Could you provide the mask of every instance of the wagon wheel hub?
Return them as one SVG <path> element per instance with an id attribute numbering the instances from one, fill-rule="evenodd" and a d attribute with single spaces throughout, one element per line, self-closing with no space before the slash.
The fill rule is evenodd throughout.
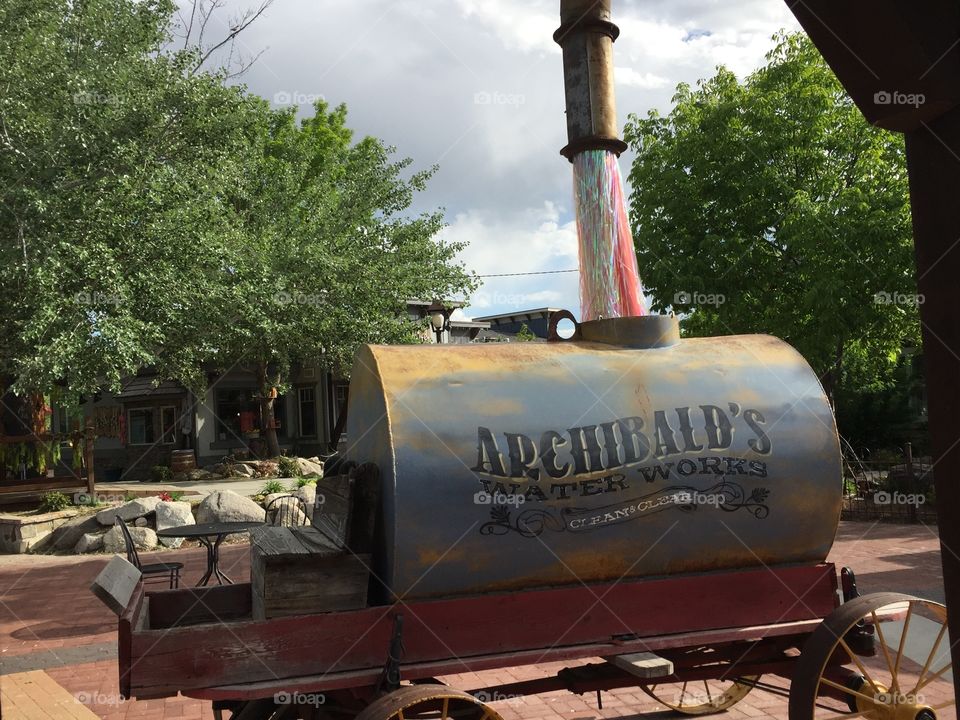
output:
<path id="1" fill-rule="evenodd" d="M 936 720 L 937 716 L 932 707 L 918 701 L 918 696 L 899 692 L 891 692 L 890 688 L 882 683 L 874 681 L 874 685 L 870 686 L 864 682 L 858 686 L 861 693 L 866 689 L 873 690 L 873 701 L 868 701 L 859 696 L 855 700 L 857 711 L 866 714 L 874 720 Z"/>

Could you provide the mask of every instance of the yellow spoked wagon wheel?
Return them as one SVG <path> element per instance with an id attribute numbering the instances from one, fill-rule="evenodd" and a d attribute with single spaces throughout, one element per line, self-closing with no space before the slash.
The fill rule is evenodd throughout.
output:
<path id="1" fill-rule="evenodd" d="M 819 625 L 804 646 L 792 677 L 789 704 L 789 720 L 832 720 L 839 717 L 864 717 L 870 720 L 957 720 L 945 606 L 941 604 L 898 593 L 876 593 L 862 596 L 840 606 Z"/>
<path id="2" fill-rule="evenodd" d="M 666 707 L 681 713 L 691 715 L 704 715 L 724 711 L 742 700 L 753 688 L 760 676 L 756 675 L 728 680 L 700 680 L 678 683 L 653 684 L 641 686 L 644 692 Z"/>
<path id="3" fill-rule="evenodd" d="M 393 691 L 373 702 L 357 715 L 356 720 L 501 720 L 501 716 L 489 706 L 467 693 L 443 685 L 426 684 L 405 686 Z"/>

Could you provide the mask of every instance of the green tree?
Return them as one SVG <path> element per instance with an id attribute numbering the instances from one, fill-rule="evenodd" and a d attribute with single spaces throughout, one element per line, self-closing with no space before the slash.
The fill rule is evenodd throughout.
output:
<path id="1" fill-rule="evenodd" d="M 227 273 L 223 273 L 222 315 L 231 320 L 213 325 L 207 342 L 222 365 L 241 364 L 255 374 L 260 390 L 261 417 L 271 456 L 280 452 L 271 422 L 275 392 L 285 390 L 291 368 L 298 364 L 317 364 L 346 373 L 358 344 L 420 342 L 419 328 L 406 318 L 406 300 L 447 296 L 470 291 L 474 282 L 453 258 L 462 247 L 436 238 L 444 222 L 439 212 L 411 216 L 407 213 L 416 193 L 423 189 L 432 171 L 407 172 L 411 160 L 392 161 L 391 150 L 370 136 L 353 143 L 344 105 L 333 109 L 319 101 L 312 116 L 297 124 L 293 112 L 263 110 L 256 141 L 251 145 L 238 184 L 227 193 L 234 216 Z"/>
<path id="2" fill-rule="evenodd" d="M 806 35 L 779 35 L 765 65 L 741 82 L 726 68 L 693 87 L 678 85 L 672 111 L 664 118 L 652 110 L 644 119 L 631 114 L 624 135 L 637 155 L 630 172 L 632 224 L 641 273 L 655 310 L 679 312 L 685 333 L 695 335 L 767 332 L 788 340 L 810 361 L 831 397 L 840 382 L 864 389 L 886 384 L 904 346 L 918 337 L 907 177 L 902 137 L 868 126 Z"/>
<path id="3" fill-rule="evenodd" d="M 528 342 L 536 340 L 537 338 L 536 334 L 531 331 L 527 325 L 523 323 L 519 331 L 516 333 L 515 340 L 522 342 Z"/>
<path id="4" fill-rule="evenodd" d="M 259 102 L 224 82 L 225 72 L 198 72 L 199 54 L 194 50 L 165 52 L 175 5 L 169 0 L 39 0 L 0 3 L 0 214 L 0 283 L 4 287 L 0 327 L 0 377 L 20 392 L 47 392 L 55 386 L 72 396 L 119 383 L 121 377 L 143 366 L 155 366 L 162 375 L 198 382 L 204 350 L 193 339 L 214 320 L 208 298 L 225 254 L 221 239 L 230 228 L 220 191 L 252 137 Z"/>
<path id="5" fill-rule="evenodd" d="M 145 366 L 202 391 L 207 366 L 248 366 L 258 377 L 263 417 L 272 454 L 277 454 L 276 433 L 270 429 L 274 391 L 283 389 L 291 367 L 299 362 L 345 368 L 359 342 L 416 342 L 418 330 L 403 315 L 405 299 L 441 297 L 470 289 L 472 281 L 452 259 L 460 247 L 437 240 L 441 214 L 408 215 L 415 192 L 423 189 L 431 172 L 408 172 L 409 160 L 391 161 L 390 150 L 373 137 L 354 142 L 343 109 L 318 105 L 314 116 L 298 125 L 292 112 L 272 112 L 265 101 L 228 82 L 230 70 L 200 70 L 220 45 L 188 24 L 181 32 L 186 50 L 169 50 L 175 28 L 173 0 L 37 0 L 31 3 L 0 2 L 0 230 L 0 282 L 5 290 L 0 323 L 0 381 L 26 395 L 58 388 L 68 397 L 119 385 L 121 378 Z M 226 43 L 269 5 L 268 0 L 237 22 Z M 214 5 L 200 2 L 189 17 L 206 16 Z"/>

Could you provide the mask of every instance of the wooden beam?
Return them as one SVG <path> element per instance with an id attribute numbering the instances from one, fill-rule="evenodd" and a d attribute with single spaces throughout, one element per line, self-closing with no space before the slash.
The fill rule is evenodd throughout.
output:
<path id="1" fill-rule="evenodd" d="M 787 4 L 868 121 L 880 127 L 902 132 L 915 130 L 943 115 L 960 104 L 960 85 L 956 80 L 960 72 L 960 47 L 957 43 L 960 26 L 960 6 L 953 0 L 926 0 L 921 4 L 907 0 L 785 0 Z"/>
<path id="2" fill-rule="evenodd" d="M 960 108 L 906 137 L 917 270 L 918 289 L 925 300 L 920 306 L 928 399 L 929 430 L 933 454 L 939 533 L 950 637 L 960 638 L 960 488 L 954 470 L 960 463 L 960 332 L 958 279 L 960 275 L 960 214 L 957 210 L 957 192 L 960 187 Z M 953 663 L 960 663 L 960 644 L 952 643 Z M 954 674 L 955 691 L 960 695 L 960 674 Z"/>
<path id="3" fill-rule="evenodd" d="M 642 652 L 629 654 L 604 657 L 606 661 L 630 674 L 643 679 L 648 679 L 671 676 L 674 672 L 674 663 L 651 652 Z"/>

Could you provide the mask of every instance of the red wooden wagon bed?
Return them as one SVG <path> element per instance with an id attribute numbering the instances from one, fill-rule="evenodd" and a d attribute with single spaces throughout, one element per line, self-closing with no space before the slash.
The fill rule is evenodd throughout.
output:
<path id="1" fill-rule="evenodd" d="M 182 694 L 212 700 L 219 718 L 313 718 L 349 715 L 368 720 L 408 720 L 414 717 L 499 718 L 493 700 L 560 690 L 591 694 L 626 687 L 639 687 L 667 707 L 688 715 L 724 711 L 756 687 L 773 689 L 759 678 L 766 674 L 791 679 L 790 720 L 839 716 L 900 720 L 907 704 L 887 702 L 883 692 L 909 689 L 892 679 L 918 664 L 904 648 L 911 617 L 946 625 L 942 605 L 890 593 L 857 597 L 852 574 L 845 570 L 842 594 L 834 565 L 827 563 L 813 566 L 765 568 L 413 602 L 257 621 L 252 619 L 250 584 L 148 591 L 138 581 L 119 617 L 120 683 L 125 697 L 152 698 Z M 438 676 L 555 661 L 582 661 L 549 677 L 464 691 L 439 684 Z M 948 649 L 941 631 L 916 684 L 931 689 L 947 682 L 937 652 Z M 931 720 L 953 711 L 952 695 L 936 707 L 922 697 L 910 706 L 912 720 Z M 875 680 L 884 665 L 890 667 L 891 680 Z M 882 624 L 895 629 L 884 638 Z"/>

